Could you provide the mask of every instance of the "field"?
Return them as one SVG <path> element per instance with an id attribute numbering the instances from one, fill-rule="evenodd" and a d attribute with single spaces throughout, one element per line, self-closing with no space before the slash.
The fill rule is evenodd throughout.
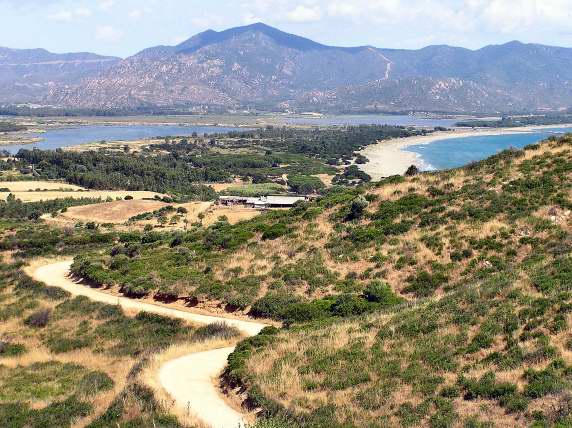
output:
<path id="1" fill-rule="evenodd" d="M 154 192 L 142 191 L 89 190 L 72 191 L 74 190 L 66 191 L 52 190 L 50 191 L 26 191 L 0 192 L 0 200 L 6 200 L 11 193 L 17 198 L 23 202 L 33 202 L 44 201 L 67 198 L 100 198 L 104 200 L 108 198 L 115 199 L 119 198 L 123 200 L 126 196 L 130 196 L 136 199 L 152 199 L 158 194 Z"/>
<path id="2" fill-rule="evenodd" d="M 0 181 L 0 189 L 7 189 L 11 192 L 45 191 L 56 191 L 61 190 L 70 191 L 83 191 L 87 189 L 74 185 L 61 182 L 47 181 Z"/>
<path id="3" fill-rule="evenodd" d="M 168 205 L 164 202 L 148 200 L 137 200 L 124 200 L 69 208 L 68 210 L 60 215 L 63 219 L 67 219 L 75 221 L 122 224 L 126 222 L 132 217 L 142 213 L 154 211 Z"/>
<path id="4" fill-rule="evenodd" d="M 214 224 L 223 216 L 231 224 L 235 224 L 241 221 L 249 220 L 260 214 L 259 210 L 239 206 L 233 207 L 226 207 L 215 205 L 211 202 L 192 202 L 181 204 L 171 204 L 154 200 L 135 200 L 124 200 L 71 207 L 54 217 L 48 213 L 42 217 L 47 223 L 59 226 L 73 226 L 79 222 L 88 223 L 123 225 L 129 229 L 143 229 L 146 225 L 163 230 L 181 230 L 187 228 L 192 224 L 201 223 L 206 226 Z"/>

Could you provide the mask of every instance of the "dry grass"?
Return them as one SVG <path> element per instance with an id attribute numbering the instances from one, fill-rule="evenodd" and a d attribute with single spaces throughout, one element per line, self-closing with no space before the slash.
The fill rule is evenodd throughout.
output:
<path id="1" fill-rule="evenodd" d="M 68 184 L 63 182 L 51 181 L 0 181 L 0 188 L 5 188 L 12 192 L 20 192 L 35 191 L 39 189 L 43 191 L 48 190 L 75 190 L 73 191 L 86 190 L 79 186 Z"/>
<path id="2" fill-rule="evenodd" d="M 168 205 L 162 201 L 144 200 L 136 200 L 134 199 L 82 206 L 72 207 L 60 215 L 62 218 L 77 221 L 82 221 L 86 222 L 91 221 L 101 223 L 113 223 L 117 224 L 124 223 L 132 217 L 144 213 L 154 211 Z"/>
<path id="3" fill-rule="evenodd" d="M 18 199 L 24 202 L 35 202 L 49 200 L 69 198 L 99 198 L 103 199 L 110 198 L 115 199 L 119 198 L 123 199 L 127 196 L 131 196 L 135 199 L 153 199 L 157 193 L 145 191 L 121 191 L 99 190 L 88 190 L 86 191 L 52 191 L 30 192 L 0 192 L 0 200 L 6 200 L 9 194 L 12 193 Z"/>

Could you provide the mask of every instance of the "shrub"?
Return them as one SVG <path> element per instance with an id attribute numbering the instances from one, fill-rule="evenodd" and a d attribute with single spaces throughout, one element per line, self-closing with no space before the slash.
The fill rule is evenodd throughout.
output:
<path id="1" fill-rule="evenodd" d="M 290 231 L 285 224 L 281 223 L 277 223 L 263 229 L 262 240 L 273 240 L 285 235 Z"/>
<path id="2" fill-rule="evenodd" d="M 409 285 L 403 291 L 413 293 L 419 297 L 426 297 L 432 295 L 436 289 L 437 289 L 448 281 L 448 276 L 441 272 L 437 272 L 432 274 L 426 271 L 421 271 L 416 275 L 412 275 L 407 278 Z"/>
<path id="3" fill-rule="evenodd" d="M 552 364 L 547 368 L 543 370 L 539 370 L 529 369 L 525 372 L 524 377 L 528 382 L 523 393 L 530 398 L 539 398 L 549 394 L 560 392 L 564 389 L 565 385 L 562 375 Z"/>
<path id="4" fill-rule="evenodd" d="M 364 291 L 364 297 L 370 302 L 379 303 L 382 307 L 395 305 L 400 303 L 404 300 L 395 294 L 392 290 L 390 286 L 386 283 L 379 281 L 373 281 L 368 285 Z"/>
<path id="5" fill-rule="evenodd" d="M 256 301 L 251 308 L 251 315 L 258 317 L 274 318 L 275 319 L 279 318 L 285 309 L 290 305 L 300 302 L 300 298 L 290 293 L 280 292 L 270 292 Z"/>
<path id="6" fill-rule="evenodd" d="M 79 382 L 77 386 L 76 391 L 82 394 L 87 397 L 91 397 L 103 391 L 107 391 L 112 389 L 114 385 L 113 381 L 105 372 L 99 371 L 92 371 L 84 376 Z"/>
<path id="7" fill-rule="evenodd" d="M 240 336 L 240 332 L 234 327 L 229 326 L 228 324 L 224 322 L 215 322 L 199 328 L 193 333 L 193 338 L 200 341 L 203 341 L 211 339 L 229 339 L 235 337 Z"/>
<path id="8" fill-rule="evenodd" d="M 358 296 L 350 294 L 343 294 L 345 295 L 338 296 L 335 301 L 331 308 L 332 315 L 344 317 L 359 315 L 370 311 L 374 309 L 373 305 L 368 304 L 368 302 L 362 298 Z"/>
<path id="9" fill-rule="evenodd" d="M 24 345 L 16 343 L 12 343 L 6 340 L 0 340 L 0 357 L 13 357 L 21 355 L 25 353 L 26 349 Z"/>
<path id="10" fill-rule="evenodd" d="M 42 328 L 46 327 L 49 322 L 51 313 L 50 309 L 43 309 L 37 311 L 33 313 L 24 320 L 25 324 L 31 327 L 38 328 Z"/>

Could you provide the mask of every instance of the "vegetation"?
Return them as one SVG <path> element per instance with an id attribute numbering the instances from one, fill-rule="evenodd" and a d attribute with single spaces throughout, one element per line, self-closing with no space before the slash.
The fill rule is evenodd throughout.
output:
<path id="1" fill-rule="evenodd" d="M 569 426 L 572 422 L 571 402 L 572 370 L 570 363 L 569 313 L 572 306 L 572 228 L 572 137 L 568 136 L 518 151 L 508 151 L 460 170 L 390 179 L 364 190 L 364 199 L 369 202 L 361 215 L 350 215 L 353 199 L 345 192 L 325 196 L 318 204 L 327 206 L 328 218 L 339 221 L 326 245 L 338 262 L 331 270 L 358 263 L 362 267 L 356 275 L 346 275 L 344 287 L 361 289 L 367 301 L 387 301 L 385 308 L 369 313 L 365 306 L 353 304 L 339 313 L 345 320 L 309 317 L 283 331 L 271 330 L 243 342 L 231 356 L 225 378 L 230 385 L 246 387 L 251 405 L 260 406 L 270 426 L 323 426 L 334 427 L 389 426 Z M 266 316 L 294 303 L 292 293 L 258 301 L 252 308 Z M 363 284 L 378 276 L 387 282 L 372 281 L 363 289 Z"/>
<path id="2" fill-rule="evenodd" d="M 165 406 L 154 397 L 154 393 L 139 377 L 140 371 L 146 366 L 149 356 L 172 344 L 202 342 L 209 340 L 236 336 L 236 331 L 222 324 L 194 329 L 180 321 L 146 313 L 140 313 L 134 317 L 127 317 L 119 307 L 93 302 L 83 297 L 73 297 L 58 288 L 47 287 L 30 279 L 21 270 L 21 262 L 9 264 L 1 262 L 0 268 L 0 418 L 3 426 L 18 428 L 31 427 L 67 427 L 81 425 L 96 427 L 177 427 L 181 426 Z M 126 386 L 122 389 L 116 390 L 117 384 Z"/>
<path id="3" fill-rule="evenodd" d="M 568 124 L 572 123 L 572 115 L 568 114 L 548 114 L 546 115 L 511 116 L 505 116 L 498 120 L 470 120 L 457 123 L 455 126 L 470 127 L 487 127 L 494 128 L 515 127 L 541 125 L 551 125 Z"/>
<path id="4" fill-rule="evenodd" d="M 27 129 L 26 126 L 16 124 L 12 122 L 2 121 L 0 121 L 0 132 L 13 132 L 22 131 Z"/>
<path id="5" fill-rule="evenodd" d="M 224 218 L 211 225 L 194 224 L 184 231 L 104 231 L 92 226 L 56 230 L 18 214 L 0 221 L 1 248 L 13 261 L 0 262 L 0 418 L 18 426 L 68 426 L 78 423 L 94 427 L 122 426 L 180 426 L 137 375 L 149 355 L 172 344 L 235 337 L 237 332 L 222 323 L 196 329 L 178 321 L 144 313 L 128 318 L 119 308 L 89 301 L 34 282 L 21 271 L 23 260 L 38 255 L 75 254 L 72 272 L 96 285 L 115 286 L 127 297 L 149 297 L 164 302 L 184 301 L 188 305 L 204 304 L 284 322 L 284 329 L 268 328 L 241 343 L 230 357 L 223 381 L 246 392 L 249 405 L 261 409 L 260 427 L 465 426 L 567 426 L 572 424 L 570 315 L 572 308 L 572 135 L 554 139 L 520 150 L 510 150 L 457 170 L 390 177 L 376 184 L 358 176 L 355 165 L 347 166 L 334 181 L 353 185 L 321 188 L 314 175 L 355 158 L 355 151 L 384 131 L 383 127 L 345 128 L 330 141 L 328 131 L 267 129 L 227 136 L 215 142 L 168 141 L 156 152 L 144 153 L 117 177 L 143 176 L 142 159 L 152 159 L 148 184 L 173 187 L 181 195 L 190 195 L 183 185 L 196 178 L 184 175 L 190 161 L 197 170 L 223 171 L 220 181 L 239 175 L 253 183 L 247 189 L 277 184 L 285 173 L 293 190 L 320 192 L 316 201 L 298 203 L 291 210 L 269 211 L 253 219 L 232 225 Z M 117 161 L 124 168 L 131 156 L 92 152 L 75 160 L 101 159 L 76 176 L 78 180 L 104 173 Z M 67 174 L 60 164 L 67 153 L 29 154 L 40 174 Z M 184 174 L 167 179 L 160 173 L 168 165 Z M 31 349 L 38 349 L 46 358 L 25 360 Z M 227 152 L 231 140 L 242 157 Z M 164 209 L 149 215 L 163 217 Z M 118 380 L 125 387 L 115 391 Z"/>
<path id="6" fill-rule="evenodd" d="M 184 196 L 195 199 L 212 200 L 215 196 L 214 190 L 201 183 L 226 182 L 236 177 L 251 181 L 256 185 L 267 182 L 269 186 L 283 185 L 283 175 L 293 176 L 292 188 L 302 191 L 307 190 L 312 192 L 323 188 L 318 179 L 308 176 L 318 174 L 336 174 L 337 170 L 330 165 L 350 164 L 353 158 L 362 159 L 355 151 L 377 141 L 419 134 L 426 131 L 416 131 L 394 126 L 359 126 L 334 129 L 318 129 L 310 130 L 272 127 L 251 131 L 206 137 L 166 138 L 164 143 L 148 146 L 138 153 L 128 153 L 111 149 L 85 152 L 22 150 L 17 155 L 18 161 L 13 167 L 35 171 L 43 179 L 59 179 L 91 189 L 145 190 Z M 345 177 L 346 183 L 353 179 L 366 181 L 370 178 L 366 174 L 351 170 L 355 177 Z"/>
<path id="7" fill-rule="evenodd" d="M 101 198 L 74 198 L 70 197 L 51 200 L 25 203 L 20 200 L 15 198 L 14 194 L 9 194 L 6 201 L 0 201 L 0 218 L 9 219 L 19 219 L 38 220 L 43 214 L 52 213 L 65 210 L 70 207 L 94 204 L 104 202 Z"/>
<path id="8" fill-rule="evenodd" d="M 285 193 L 285 190 L 283 186 L 275 183 L 259 183 L 255 184 L 250 184 L 234 186 L 229 187 L 224 191 L 220 193 L 227 195 L 247 197 L 257 197 L 261 196 L 274 195 L 278 194 Z"/>

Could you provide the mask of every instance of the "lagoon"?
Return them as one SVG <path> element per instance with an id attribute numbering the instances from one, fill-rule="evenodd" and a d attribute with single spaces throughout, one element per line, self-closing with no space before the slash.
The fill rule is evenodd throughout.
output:
<path id="1" fill-rule="evenodd" d="M 12 154 L 16 153 L 21 149 L 31 149 L 36 148 L 44 150 L 48 150 L 104 141 L 131 141 L 156 137 L 163 138 L 169 136 L 190 136 L 196 133 L 200 135 L 205 134 L 225 133 L 233 131 L 244 131 L 244 128 L 205 126 L 161 125 L 85 125 L 70 128 L 50 129 L 44 133 L 26 135 L 32 137 L 40 137 L 42 141 L 31 144 L 21 144 L 1 146 L 0 149 L 6 150 Z"/>

